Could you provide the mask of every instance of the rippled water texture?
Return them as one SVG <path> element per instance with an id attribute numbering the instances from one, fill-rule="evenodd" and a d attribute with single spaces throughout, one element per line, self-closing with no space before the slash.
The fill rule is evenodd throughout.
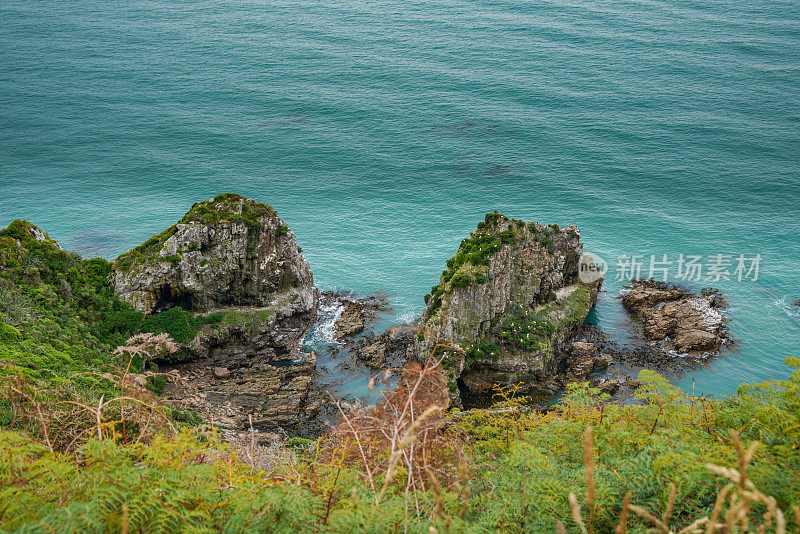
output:
<path id="1" fill-rule="evenodd" d="M 629 329 L 616 297 L 621 286 L 612 273 L 619 254 L 762 254 L 759 280 L 717 282 L 731 299 L 732 332 L 742 340 L 738 351 L 683 379 L 697 378 L 697 392 L 730 393 L 741 381 L 786 376 L 785 355 L 799 355 L 800 317 L 790 303 L 800 297 L 800 140 L 800 4 L 794 1 L 343 1 L 103 1 L 0 0 L 0 226 L 16 218 L 30 219 L 75 251 L 112 258 L 176 221 L 195 202 L 222 192 L 237 192 L 272 204 L 293 228 L 322 288 L 389 292 L 399 317 L 412 317 L 460 241 L 488 211 L 498 209 L 512 217 L 580 227 L 586 248 L 606 258 L 612 269 L 595 316 L 602 327 L 623 338 Z"/>

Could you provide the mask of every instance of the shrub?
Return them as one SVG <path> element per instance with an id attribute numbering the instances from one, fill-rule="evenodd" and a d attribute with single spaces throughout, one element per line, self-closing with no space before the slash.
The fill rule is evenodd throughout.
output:
<path id="1" fill-rule="evenodd" d="M 454 275 L 450 280 L 450 284 L 452 288 L 467 287 L 473 284 L 475 280 L 470 273 L 466 272 L 459 272 Z"/>
<path id="2" fill-rule="evenodd" d="M 223 318 L 223 314 L 213 314 L 209 316 L 197 315 L 191 313 L 184 310 L 180 307 L 174 307 L 162 312 L 151 315 L 146 318 L 142 324 L 141 329 L 142 332 L 162 333 L 168 333 L 177 343 L 187 343 L 196 337 L 201 326 L 205 324 L 215 324 L 220 322 Z"/>

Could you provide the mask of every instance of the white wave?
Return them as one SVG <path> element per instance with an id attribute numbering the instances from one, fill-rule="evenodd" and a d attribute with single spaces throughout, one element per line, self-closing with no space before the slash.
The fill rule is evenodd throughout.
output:
<path id="1" fill-rule="evenodd" d="M 339 344 L 335 337 L 335 327 L 336 323 L 340 318 L 345 307 L 341 301 L 335 300 L 327 304 L 321 304 L 318 311 L 317 323 L 314 328 L 313 341 L 318 342 L 331 344 Z"/>
<path id="2" fill-rule="evenodd" d="M 416 319 L 419 314 L 412 311 L 408 311 L 399 315 L 397 319 L 400 324 L 404 324 L 411 323 Z"/>
<path id="3" fill-rule="evenodd" d="M 800 318 L 800 307 L 794 305 L 794 299 L 788 296 L 783 296 L 773 301 L 773 305 L 783 310 L 789 317 L 796 318 Z"/>

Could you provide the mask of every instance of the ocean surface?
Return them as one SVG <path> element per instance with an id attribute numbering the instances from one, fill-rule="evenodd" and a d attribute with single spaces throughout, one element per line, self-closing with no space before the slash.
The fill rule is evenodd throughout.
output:
<path id="1" fill-rule="evenodd" d="M 680 255 L 701 257 L 702 277 L 690 287 L 717 286 L 730 298 L 731 329 L 739 347 L 678 382 L 705 394 L 731 394 L 741 382 L 787 377 L 786 356 L 800 356 L 800 309 L 790 304 L 800 297 L 800 3 L 795 0 L 531 1 L 473 0 L 295 1 L 215 0 L 0 0 L 0 228 L 16 218 L 29 219 L 75 252 L 111 259 L 175 222 L 194 202 L 232 191 L 273 205 L 295 232 L 321 288 L 388 293 L 395 311 L 384 323 L 411 319 L 423 308 L 423 296 L 437 281 L 445 261 L 488 211 L 499 210 L 511 217 L 579 227 L 585 247 L 610 263 L 605 288 L 593 318 L 620 340 L 631 334 L 617 296 L 628 271 L 625 256 L 637 255 L 647 275 L 651 256 L 673 262 L 667 273 L 674 280 Z M 757 280 L 751 265 L 760 254 Z"/>

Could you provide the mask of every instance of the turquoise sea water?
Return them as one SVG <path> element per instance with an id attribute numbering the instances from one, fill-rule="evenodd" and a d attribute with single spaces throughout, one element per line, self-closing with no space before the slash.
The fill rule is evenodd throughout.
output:
<path id="1" fill-rule="evenodd" d="M 235 192 L 272 204 L 295 231 L 320 287 L 389 292 L 399 319 L 421 312 L 422 297 L 437 280 L 445 261 L 487 211 L 500 210 L 513 218 L 579 226 L 585 246 L 613 264 L 596 315 L 600 326 L 623 338 L 628 328 L 616 298 L 615 261 L 620 254 L 664 255 L 762 254 L 758 280 L 714 282 L 730 297 L 733 334 L 740 339 L 739 349 L 680 381 L 686 387 L 694 376 L 699 393 L 731 393 L 739 382 L 787 376 L 784 356 L 800 356 L 800 309 L 789 305 L 800 293 L 800 3 L 776 0 L 552 1 L 360 1 L 0 0 L 0 227 L 17 218 L 32 220 L 73 251 L 112 258 L 175 222 L 193 203 L 221 192 Z"/>

